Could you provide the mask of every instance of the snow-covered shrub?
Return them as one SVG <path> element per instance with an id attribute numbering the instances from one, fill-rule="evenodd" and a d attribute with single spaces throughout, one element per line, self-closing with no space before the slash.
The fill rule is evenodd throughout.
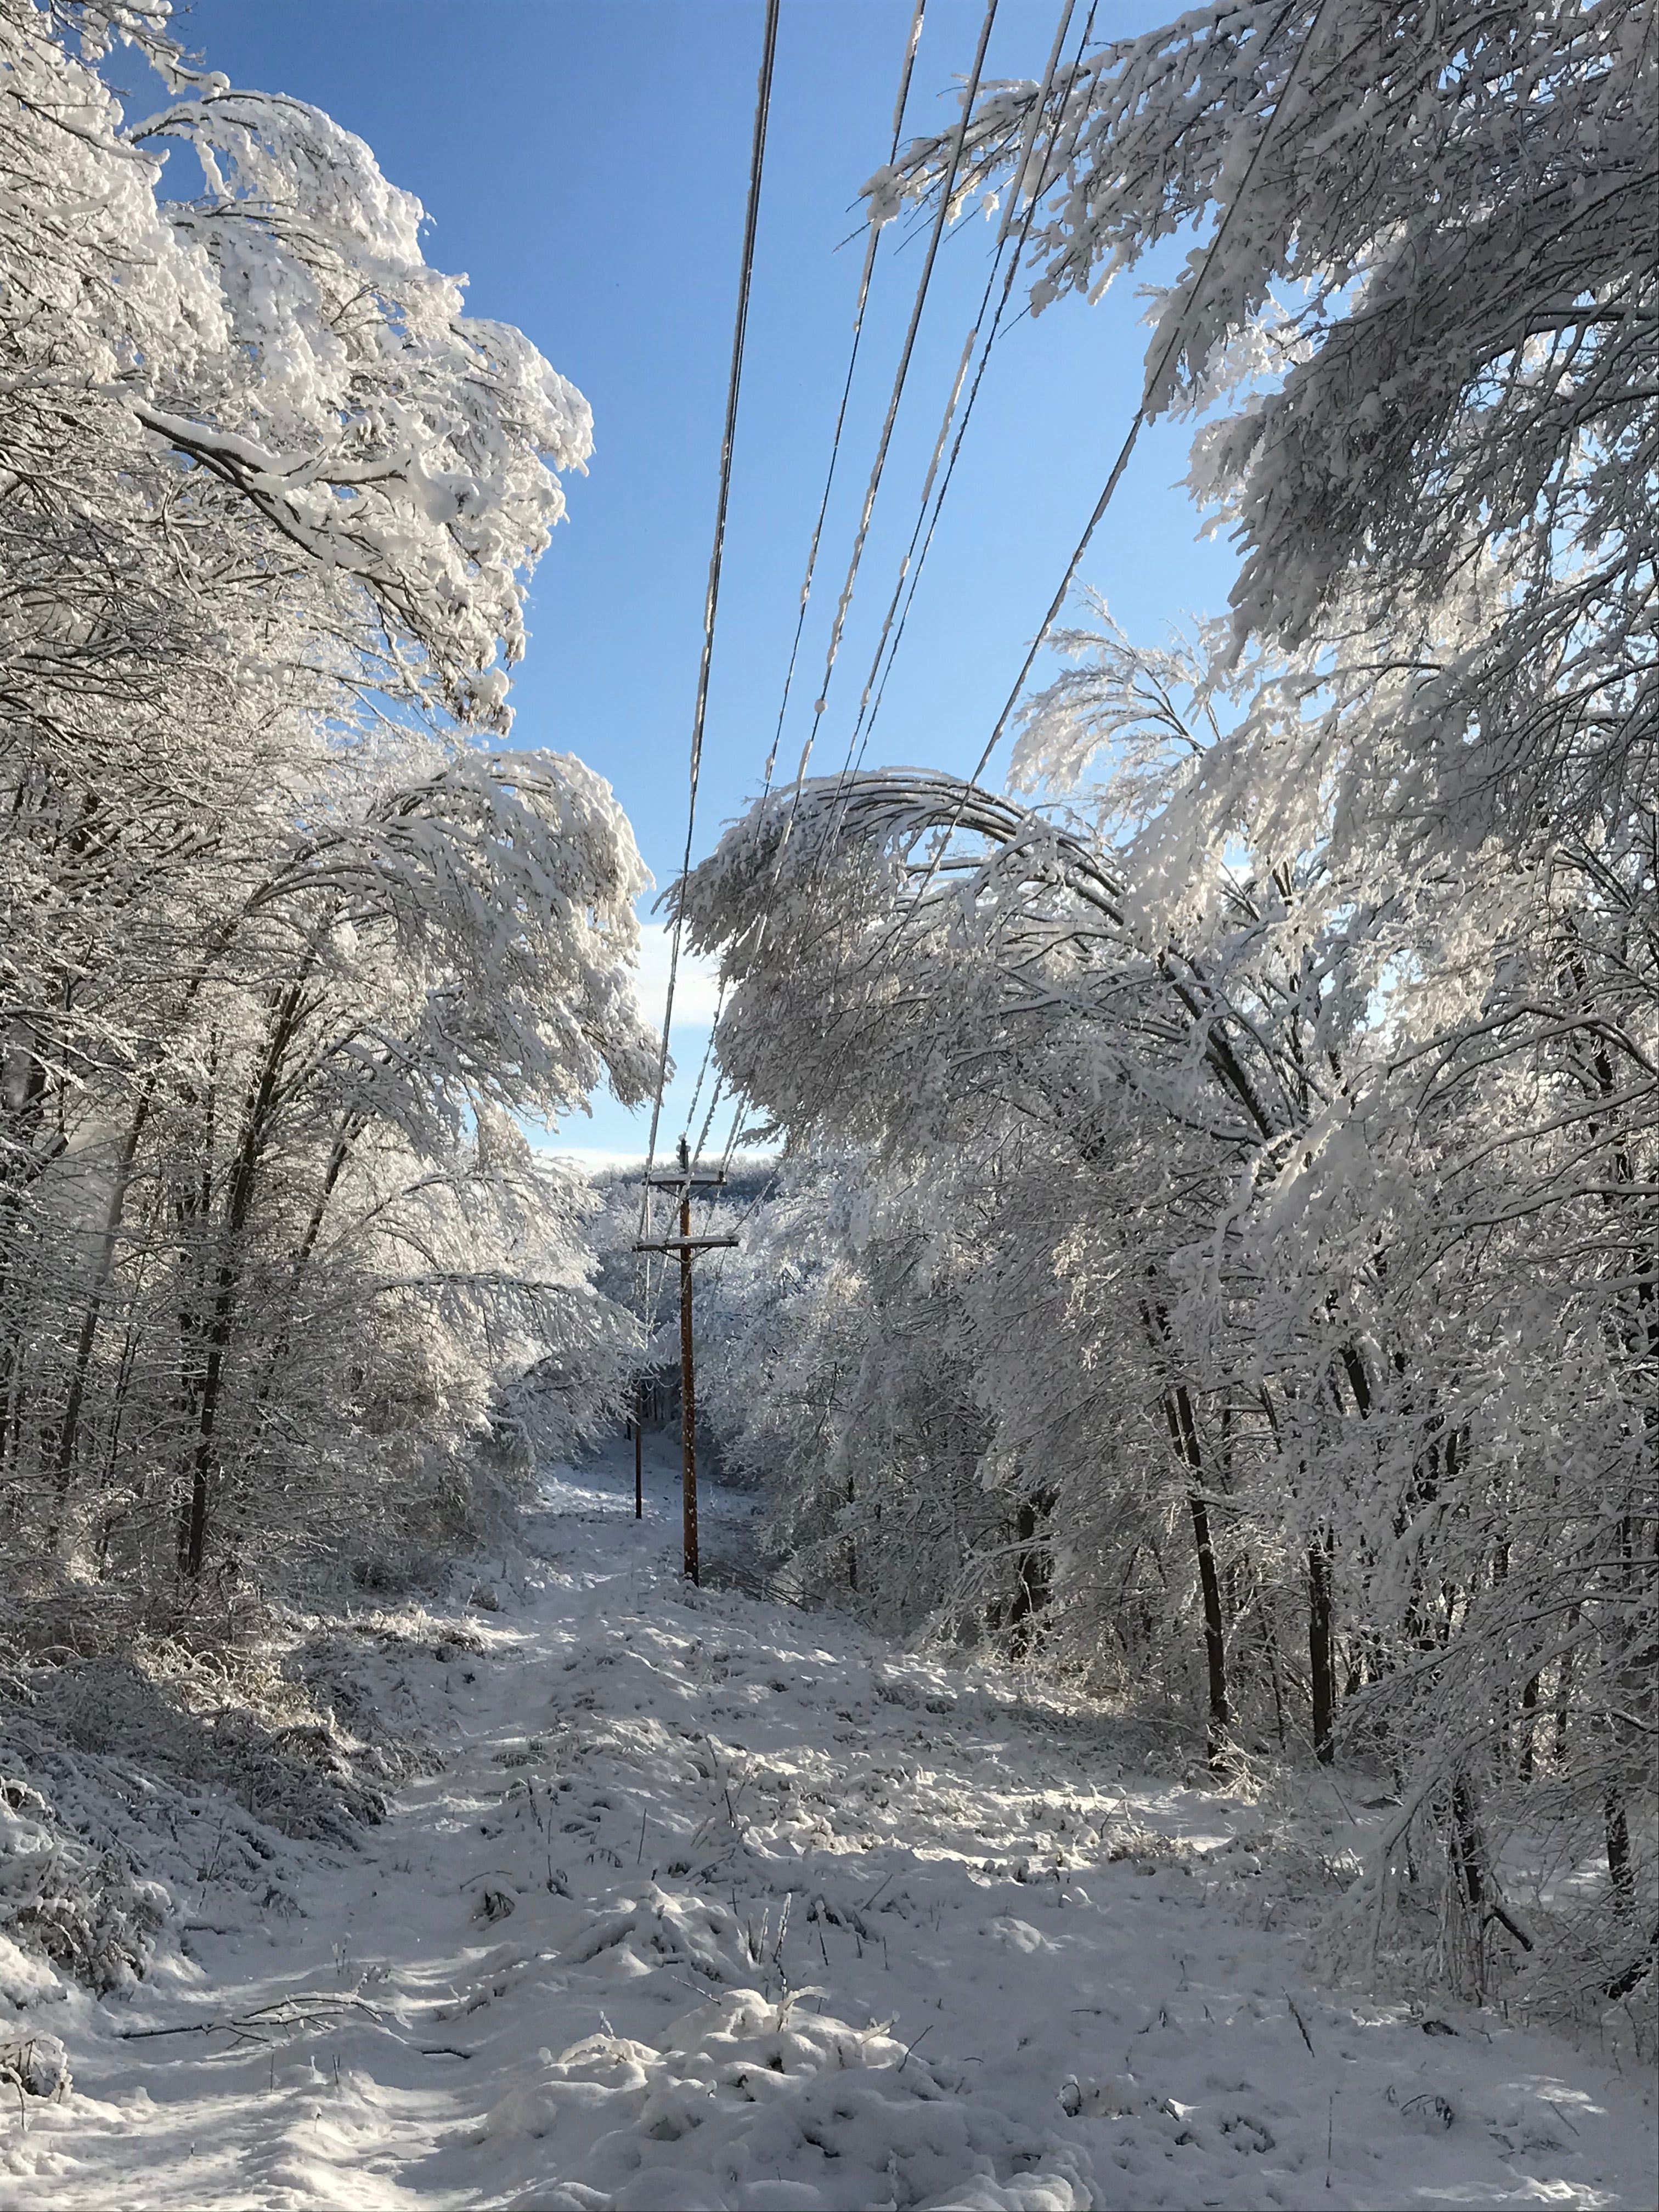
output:
<path id="1" fill-rule="evenodd" d="M 51 1994 L 52 1986 L 27 1960 L 27 1953 L 38 1953 L 68 1974 L 100 1991 L 127 1987 L 145 1968 L 171 1903 L 161 1884 L 138 1878 L 118 1851 L 100 1850 L 72 1832 L 52 1801 L 25 1781 L 8 1776 L 0 1780 L 0 1927 L 9 1959 L 0 1956 L 1 1992 L 10 2004 L 21 2005 Z"/>
<path id="2" fill-rule="evenodd" d="M 549 2208 L 574 2212 L 604 2188 L 639 2206 L 696 2189 L 701 2201 L 727 2203 L 777 2191 L 780 2173 L 803 2203 L 923 2204 L 933 2201 L 1036 2206 L 1072 2212 L 1093 2200 L 1074 2149 L 1042 2115 L 1031 2118 L 1016 2139 L 1005 2117 L 958 2094 L 956 2073 L 877 2025 L 860 2028 L 833 2015 L 737 1986 L 674 2022 L 663 2048 L 612 2035 L 596 2035 L 544 2059 L 534 2084 L 504 2097 L 486 2117 L 485 2139 L 553 2136 L 568 2112 L 600 2112 L 608 2123 L 584 2168 L 589 2180 L 547 2191 Z M 649 2145 L 676 2143 L 696 2130 L 691 2175 L 684 2159 L 653 2167 Z M 998 2169 L 1018 2177 L 1005 2189 Z"/>
<path id="3" fill-rule="evenodd" d="M 383 1814 L 389 1792 L 439 1762 L 404 1679 L 410 1659 L 477 1646 L 466 1624 L 409 1607 L 392 1613 L 336 1617 L 268 1614 L 256 1648 L 137 1634 L 104 1650 L 41 1661 L 8 1648 L 0 1702 L 0 1999 L 20 2009 L 48 2000 L 58 1989 L 52 1967 L 101 1990 L 121 1987 L 143 1972 L 174 1908 L 228 1883 L 282 1914 L 303 1909 L 284 1846 L 287 1838 L 349 1849 Z"/>

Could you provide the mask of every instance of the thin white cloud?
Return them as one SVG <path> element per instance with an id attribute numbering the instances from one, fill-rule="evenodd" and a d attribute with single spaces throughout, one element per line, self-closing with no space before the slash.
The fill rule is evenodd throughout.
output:
<path id="1" fill-rule="evenodd" d="M 684 1027 L 705 1027 L 714 1021 L 718 998 L 718 974 L 715 963 L 682 949 L 677 975 L 672 1028 L 677 1031 Z M 641 963 L 635 986 L 638 1004 L 645 1018 L 654 1027 L 661 1024 L 669 967 L 669 927 L 654 922 L 643 925 Z"/>

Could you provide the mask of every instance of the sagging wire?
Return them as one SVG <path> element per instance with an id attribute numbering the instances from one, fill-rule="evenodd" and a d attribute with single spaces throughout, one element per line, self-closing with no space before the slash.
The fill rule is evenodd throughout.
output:
<path id="1" fill-rule="evenodd" d="M 822 681 L 795 777 L 793 796 L 780 848 L 780 867 L 820 723 L 827 707 L 830 688 L 860 564 L 941 238 L 950 221 L 957 178 L 999 0 L 988 0 L 972 67 L 963 89 L 961 116 L 953 137 L 949 163 L 939 200 L 866 494 L 847 573 L 832 625 Z"/>
<path id="2" fill-rule="evenodd" d="M 738 293 L 735 316 L 714 530 L 706 594 L 703 633 L 691 743 L 686 837 L 682 877 L 690 872 L 714 629 L 717 616 L 736 425 L 743 367 L 768 124 L 774 73 L 781 0 L 767 0 L 762 61 L 758 77 Z M 665 1083 L 673 1003 L 684 927 L 684 904 L 677 905 L 672 928 L 660 1050 L 641 1194 L 639 1237 L 643 1240 L 648 1231 L 651 1182 Z"/>
<path id="3" fill-rule="evenodd" d="M 795 672 L 848 412 L 878 246 L 884 226 L 872 221 L 866 225 L 866 246 L 855 307 L 850 349 L 835 425 L 826 477 L 810 544 L 775 729 L 765 763 L 758 808 L 769 793 Z M 926 0 L 915 1 L 893 112 L 887 167 L 890 169 L 896 161 L 925 17 Z M 714 1015 L 688 1115 L 688 1123 L 695 1122 L 727 987 L 722 976 Z M 739 1101 L 722 1161 L 722 1173 L 730 1164 L 742 1113 Z M 715 1109 L 713 1098 L 692 1160 L 699 1157 Z M 761 917 L 761 942 L 764 941 L 766 915 Z"/>
<path id="4" fill-rule="evenodd" d="M 1061 47 L 1075 8 L 1075 0 L 1066 0 L 1042 86 L 1031 113 L 983 295 L 963 356 L 963 366 L 946 408 L 933 461 L 922 489 L 916 524 L 897 579 L 860 700 L 843 773 L 858 771 L 878 714 L 981 387 L 1023 259 L 1038 203 L 1061 165 L 1058 136 L 1045 152 L 1042 170 L 1026 200 L 1019 235 L 1007 263 L 1002 289 L 957 428 L 957 433 L 929 518 L 928 499 L 953 417 L 968 361 L 980 336 L 1003 250 L 1025 183 L 1040 121 L 1050 98 Z M 1066 98 L 1070 98 L 1079 74 L 1082 54 L 1091 36 L 1097 6 L 1091 6 L 1067 76 Z M 908 574 L 908 588 L 884 672 L 881 665 Z"/>
<path id="5" fill-rule="evenodd" d="M 1030 672 L 1073 586 L 1079 568 L 1125 471 L 1149 416 L 1152 395 L 1161 388 L 1164 374 L 1187 336 L 1204 295 L 1212 270 L 1241 209 L 1245 205 L 1256 172 L 1291 100 L 1304 60 L 1314 46 L 1328 0 L 1319 0 L 1303 43 L 1293 59 L 1283 88 L 1247 166 L 1238 188 L 1224 211 L 1179 317 L 1145 380 L 1141 398 L 1108 477 L 970 777 L 963 784 L 951 822 L 935 839 L 927 867 L 914 897 L 865 964 L 872 964 L 894 946 L 910 917 L 919 913 L 968 802 L 1002 737 L 1025 686 Z M 1270 43 L 1293 15 L 1299 0 L 1290 0 L 1268 37 Z"/>
<path id="6" fill-rule="evenodd" d="M 883 226 L 872 221 L 867 226 L 867 239 L 853 325 L 852 342 L 836 422 L 825 482 L 811 541 L 800 597 L 797 623 L 786 674 L 776 726 L 765 765 L 761 798 L 763 801 L 769 791 L 790 696 L 826 516 L 837 464 L 860 346 L 875 258 Z M 924 19 L 926 0 L 915 1 L 894 111 L 888 167 L 895 164 Z"/>
<path id="7" fill-rule="evenodd" d="M 1077 0 L 1064 0 L 1041 83 L 1027 121 L 979 307 L 965 342 L 921 493 L 915 524 L 889 603 L 837 782 L 834 806 L 841 811 L 850 777 L 856 774 L 883 697 L 1000 327 L 1024 256 L 1037 205 L 1055 171 L 1060 143 L 1058 133 L 1044 154 L 1042 170 L 1028 196 L 1024 189 L 1040 125 L 1050 99 Z M 956 411 L 980 336 L 1023 195 L 1025 207 L 1012 253 L 1007 260 L 1003 285 L 960 417 Z M 822 843 L 817 875 L 809 899 L 823 888 L 839 836 L 841 821 L 835 819 Z M 1083 56 L 1092 32 L 1097 6 L 1091 4 L 1067 74 L 1066 99 L 1075 88 Z M 908 575 L 909 586 L 885 672 L 876 682 Z M 954 421 L 957 432 L 935 498 L 933 489 Z M 775 886 L 789 830 L 787 823 L 773 880 Z"/>

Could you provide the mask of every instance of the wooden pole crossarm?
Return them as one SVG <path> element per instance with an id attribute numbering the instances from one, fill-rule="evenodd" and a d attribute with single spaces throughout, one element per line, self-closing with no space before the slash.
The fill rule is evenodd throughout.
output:
<path id="1" fill-rule="evenodd" d="M 673 1188 L 722 1187 L 727 1180 L 725 1171 L 721 1170 L 710 1174 L 690 1174 L 676 1170 L 661 1170 L 649 1175 L 645 1178 L 651 1187 Z"/>
<path id="2" fill-rule="evenodd" d="M 633 1248 L 636 1252 L 691 1252 L 715 1248 L 735 1248 L 740 1240 L 735 1234 L 698 1237 L 690 1237 L 635 1243 Z"/>

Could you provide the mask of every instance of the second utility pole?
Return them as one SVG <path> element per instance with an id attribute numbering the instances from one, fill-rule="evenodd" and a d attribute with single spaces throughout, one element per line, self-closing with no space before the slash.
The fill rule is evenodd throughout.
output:
<path id="1" fill-rule="evenodd" d="M 643 1241 L 635 1245 L 636 1251 L 678 1252 L 680 1268 L 684 1572 L 694 1585 L 700 1582 L 695 1431 L 696 1414 L 691 1259 L 696 1251 L 719 1247 L 734 1247 L 738 1240 L 735 1235 L 692 1237 L 690 1223 L 690 1194 L 692 1188 L 723 1184 L 724 1174 L 696 1177 L 691 1174 L 687 1139 L 683 1135 L 678 1145 L 679 1172 L 650 1176 L 649 1182 L 654 1186 L 680 1188 L 679 1237 Z"/>

